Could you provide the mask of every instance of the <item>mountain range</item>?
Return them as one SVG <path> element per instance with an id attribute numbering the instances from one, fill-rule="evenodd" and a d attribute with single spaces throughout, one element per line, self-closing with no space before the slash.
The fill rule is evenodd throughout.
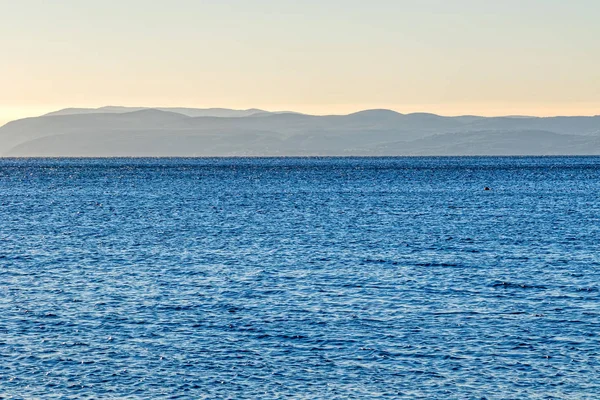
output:
<path id="1" fill-rule="evenodd" d="M 403 114 L 389 110 L 367 110 L 345 115 L 309 115 L 292 112 L 272 112 L 258 109 L 238 110 L 222 109 L 118 107 L 111 106 L 96 109 L 70 108 L 35 117 L 12 121 L 0 128 L 0 157 L 78 157 L 159 156 L 338 156 L 451 155 L 600 155 L 600 116 L 582 117 L 530 117 L 524 116 L 490 117 L 468 116 L 447 117 L 426 113 Z"/>

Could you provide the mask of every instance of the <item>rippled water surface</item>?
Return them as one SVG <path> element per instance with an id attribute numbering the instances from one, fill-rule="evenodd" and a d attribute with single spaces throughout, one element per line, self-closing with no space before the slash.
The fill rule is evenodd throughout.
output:
<path id="1" fill-rule="evenodd" d="M 220 159 L 0 160 L 0 398 L 352 398 L 472 398 L 595 399 L 600 393 L 600 158 L 429 158 L 329 159 Z"/>

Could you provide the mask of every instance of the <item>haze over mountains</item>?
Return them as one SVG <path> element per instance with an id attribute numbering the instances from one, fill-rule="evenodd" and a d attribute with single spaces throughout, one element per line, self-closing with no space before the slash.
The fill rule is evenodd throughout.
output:
<path id="1" fill-rule="evenodd" d="M 0 128 L 0 155 L 6 157 L 80 157 L 145 156 L 346 156 L 437 155 L 600 155 L 600 116 L 588 117 L 488 117 L 468 116 L 446 117 L 425 113 L 402 114 L 388 110 L 367 110 L 347 115 L 314 116 L 290 112 L 272 112 L 256 109 L 243 110 L 178 108 L 104 107 L 97 109 L 69 108 L 42 116 L 12 121 Z"/>

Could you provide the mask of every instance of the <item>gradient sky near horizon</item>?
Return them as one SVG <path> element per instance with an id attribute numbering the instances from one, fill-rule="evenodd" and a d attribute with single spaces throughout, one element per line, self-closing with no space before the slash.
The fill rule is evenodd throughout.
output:
<path id="1" fill-rule="evenodd" d="M 488 115 L 600 115 L 600 1 L 596 0 L 322 0 L 179 0 L 163 1 L 131 0 L 60 0 L 0 0 L 0 122 L 68 107 L 97 107 L 105 105 L 209 107 L 283 109 L 317 114 L 346 113 L 369 108 L 389 108 L 401 112 L 427 111 L 447 115 L 471 114 Z"/>

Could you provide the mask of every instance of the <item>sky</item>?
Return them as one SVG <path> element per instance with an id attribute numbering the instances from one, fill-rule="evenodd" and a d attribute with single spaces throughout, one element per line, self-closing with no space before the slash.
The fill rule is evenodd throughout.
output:
<path id="1" fill-rule="evenodd" d="M 600 1 L 596 0 L 276 0 L 60 0 L 0 0 L 0 123 L 68 107 L 98 107 L 106 105 L 253 108 L 297 111 L 316 114 L 338 114 L 373 108 L 386 108 L 405 113 L 421 111 L 449 115 L 600 115 Z"/>

